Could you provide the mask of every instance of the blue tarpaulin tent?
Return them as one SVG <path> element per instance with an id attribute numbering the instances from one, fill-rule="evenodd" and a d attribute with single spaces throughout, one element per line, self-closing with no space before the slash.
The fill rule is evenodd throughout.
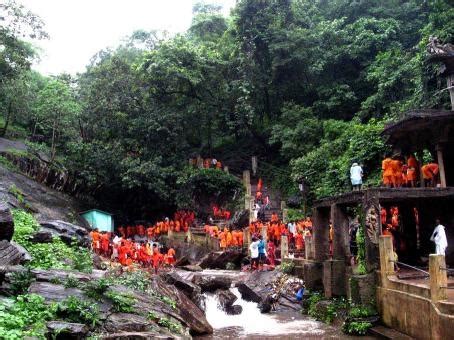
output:
<path id="1" fill-rule="evenodd" d="M 86 211 L 79 213 L 88 223 L 92 229 L 97 229 L 100 231 L 113 232 L 114 226 L 113 215 L 103 211 L 95 209 Z"/>

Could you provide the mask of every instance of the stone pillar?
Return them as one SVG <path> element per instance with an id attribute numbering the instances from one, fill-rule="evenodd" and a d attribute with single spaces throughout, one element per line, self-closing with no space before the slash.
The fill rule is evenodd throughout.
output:
<path id="1" fill-rule="evenodd" d="M 174 234 L 173 229 L 172 231 L 170 227 L 168 230 L 168 237 L 169 239 L 173 239 L 174 238 Z"/>
<path id="2" fill-rule="evenodd" d="M 284 236 L 281 236 L 281 259 L 283 259 L 288 256 L 288 237 L 286 235 L 282 235 Z"/>
<path id="3" fill-rule="evenodd" d="M 285 224 L 286 223 L 288 222 L 287 218 L 288 214 L 288 209 L 283 209 L 282 212 L 282 220 Z"/>
<path id="4" fill-rule="evenodd" d="M 392 262 L 394 259 L 393 250 L 392 237 L 388 235 L 381 235 L 379 239 L 380 266 L 380 275 L 382 288 L 387 286 L 387 279 L 388 275 L 394 275 L 394 262 Z"/>
<path id="5" fill-rule="evenodd" d="M 197 167 L 200 169 L 204 168 L 203 167 L 203 160 L 201 156 L 199 154 L 197 157 Z"/>
<path id="6" fill-rule="evenodd" d="M 451 106 L 451 110 L 453 110 L 454 112 L 454 73 L 447 76 L 447 87 L 450 94 Z"/>
<path id="7" fill-rule="evenodd" d="M 192 234 L 190 230 L 189 230 L 185 233 L 185 237 L 187 241 L 187 243 L 191 243 L 192 241 Z"/>
<path id="8" fill-rule="evenodd" d="M 247 248 L 248 248 L 251 243 L 251 238 L 250 231 L 249 227 L 243 229 L 243 246 Z"/>
<path id="9" fill-rule="evenodd" d="M 305 236 L 304 237 L 305 255 L 306 260 L 313 260 L 314 256 L 313 255 L 312 248 L 313 250 L 312 243 L 312 236 L 307 235 Z"/>
<path id="10" fill-rule="evenodd" d="M 335 296 L 344 296 L 347 294 L 346 283 L 346 277 L 345 262 L 342 260 L 328 260 L 323 263 L 323 280 L 324 294 L 326 298 L 331 298 Z"/>
<path id="11" fill-rule="evenodd" d="M 315 261 L 322 262 L 328 259 L 329 255 L 329 222 L 330 212 L 328 208 L 315 208 L 313 211 L 313 235 L 314 253 L 315 251 L 314 257 Z"/>
<path id="12" fill-rule="evenodd" d="M 252 156 L 251 161 L 252 168 L 253 172 L 254 177 L 255 176 L 257 172 L 258 162 L 257 156 Z"/>
<path id="13" fill-rule="evenodd" d="M 333 259 L 345 261 L 348 253 L 346 245 L 348 244 L 348 240 L 349 236 L 348 231 L 348 224 L 349 222 L 348 217 L 343 210 L 339 205 L 333 204 L 331 207 L 331 219 L 333 226 L 334 233 L 333 240 Z"/>
<path id="14" fill-rule="evenodd" d="M 436 149 L 437 153 L 437 158 L 439 167 L 440 179 L 440 184 L 442 188 L 446 188 L 447 184 L 446 182 L 446 178 L 444 162 L 443 153 L 443 148 L 440 146 L 442 145 L 437 145 Z"/>
<path id="15" fill-rule="evenodd" d="M 424 164 L 423 161 L 423 153 L 422 151 L 418 151 L 417 154 L 417 160 L 419 164 L 419 168 L 418 171 L 420 175 L 420 187 L 425 187 L 425 185 L 424 178 L 422 173 L 421 168 Z"/>
<path id="16" fill-rule="evenodd" d="M 362 208 L 364 215 L 364 220 L 360 221 L 363 228 L 364 226 L 365 252 L 366 268 L 369 273 L 379 268 L 379 238 L 381 234 L 380 215 L 380 206 L 378 198 L 375 193 L 366 191 L 364 192 Z"/>
<path id="17" fill-rule="evenodd" d="M 243 183 L 246 187 L 251 184 L 250 177 L 250 171 L 248 170 L 244 170 L 243 173 Z"/>
<path id="18" fill-rule="evenodd" d="M 430 284 L 430 288 L 431 300 L 435 303 L 439 301 L 447 299 L 447 274 L 446 267 L 445 256 L 441 255 L 431 254 L 429 256 L 429 264 Z"/>

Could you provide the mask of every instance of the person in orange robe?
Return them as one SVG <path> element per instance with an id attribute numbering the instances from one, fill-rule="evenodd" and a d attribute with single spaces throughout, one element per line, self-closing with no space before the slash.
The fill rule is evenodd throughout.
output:
<path id="1" fill-rule="evenodd" d="M 120 226 L 118 229 L 118 233 L 120 234 L 122 238 L 126 238 L 126 234 L 125 229 L 123 226 Z"/>
<path id="2" fill-rule="evenodd" d="M 163 256 L 160 252 L 156 244 L 153 244 L 153 250 L 152 261 L 153 267 L 155 274 L 158 274 L 158 271 L 161 265 L 163 260 Z"/>
<path id="3" fill-rule="evenodd" d="M 219 237 L 220 242 L 220 246 L 221 250 L 225 251 L 225 250 L 227 246 L 227 242 L 226 233 L 223 231 L 222 230 L 219 234 L 218 239 Z"/>
<path id="4" fill-rule="evenodd" d="M 271 222 L 278 222 L 279 220 L 279 218 L 277 214 L 276 213 L 272 213 L 271 220 Z"/>
<path id="5" fill-rule="evenodd" d="M 154 230 L 152 226 L 149 226 L 146 231 L 148 240 L 152 240 L 154 234 Z"/>
<path id="6" fill-rule="evenodd" d="M 172 267 L 175 264 L 176 260 L 176 253 L 174 249 L 173 248 L 169 248 L 167 252 L 167 264 L 171 265 Z"/>
<path id="7" fill-rule="evenodd" d="M 302 233 L 298 232 L 297 233 L 295 236 L 295 241 L 296 249 L 299 251 L 301 251 L 303 248 L 304 241 Z"/>
<path id="8" fill-rule="evenodd" d="M 106 256 L 110 256 L 110 233 L 103 233 L 105 234 L 101 234 L 101 249 L 102 253 Z"/>
<path id="9" fill-rule="evenodd" d="M 232 232 L 231 230 L 232 240 L 232 247 L 238 247 L 239 243 L 238 244 L 237 232 L 238 231 L 234 230 Z"/>
<path id="10" fill-rule="evenodd" d="M 387 187 L 391 187 L 393 183 L 393 171 L 391 165 L 392 160 L 390 157 L 386 157 L 382 162 L 382 169 L 383 171 L 382 176 L 383 184 Z"/>
<path id="11" fill-rule="evenodd" d="M 222 170 L 222 165 L 221 161 L 217 161 L 216 166 L 217 169 Z"/>
<path id="12" fill-rule="evenodd" d="M 278 244 L 280 242 L 281 236 L 281 230 L 279 225 L 277 224 L 275 224 L 274 229 L 274 242 L 275 240 Z"/>
<path id="13" fill-rule="evenodd" d="M 439 170 L 439 167 L 437 163 L 432 162 L 423 166 L 422 166 L 421 170 L 425 181 L 429 186 L 434 187 L 436 186 L 436 178 L 438 174 Z"/>
<path id="14" fill-rule="evenodd" d="M 259 178 L 257 186 L 257 191 L 260 192 L 262 191 L 263 183 L 261 178 Z"/>
<path id="15" fill-rule="evenodd" d="M 386 224 L 387 220 L 387 212 L 385 208 L 383 207 L 382 206 L 380 214 L 381 224 L 384 225 Z"/>
<path id="16" fill-rule="evenodd" d="M 399 224 L 399 211 L 397 207 L 393 207 L 395 208 L 392 208 L 392 211 L 391 224 L 394 229 L 398 228 Z"/>
<path id="17" fill-rule="evenodd" d="M 416 186 L 417 179 L 419 174 L 418 175 L 419 164 L 414 155 L 410 154 L 407 160 L 407 167 L 408 165 L 407 173 L 407 180 L 409 184 L 409 186 L 414 187 Z"/>
<path id="18" fill-rule="evenodd" d="M 99 254 L 99 253 L 101 247 L 100 240 L 101 236 L 97 229 L 95 229 L 91 231 L 90 234 L 92 241 L 92 248 L 95 253 Z"/>
<path id="19" fill-rule="evenodd" d="M 175 232 L 180 232 L 180 228 L 181 224 L 180 226 L 180 221 L 177 220 L 175 223 Z"/>
<path id="20" fill-rule="evenodd" d="M 233 239 L 231 231 L 226 228 L 224 230 L 226 241 L 226 246 L 228 247 L 232 247 L 232 241 Z"/>
<path id="21" fill-rule="evenodd" d="M 401 160 L 397 159 L 393 159 L 390 163 L 390 165 L 392 172 L 392 184 L 394 188 L 397 188 L 401 186 L 402 182 L 402 164 Z"/>

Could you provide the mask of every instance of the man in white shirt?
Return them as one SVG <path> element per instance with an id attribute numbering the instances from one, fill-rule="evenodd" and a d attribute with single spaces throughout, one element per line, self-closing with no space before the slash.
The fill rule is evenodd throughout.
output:
<path id="1" fill-rule="evenodd" d="M 354 192 L 356 190 L 360 190 L 362 185 L 362 181 L 363 173 L 362 167 L 355 162 L 355 163 L 352 164 L 350 171 L 350 177 Z"/>
<path id="2" fill-rule="evenodd" d="M 251 268 L 252 270 L 257 269 L 259 262 L 258 264 L 259 258 L 259 249 L 258 251 L 259 240 L 257 240 L 254 236 L 252 239 L 252 243 L 250 244 L 249 249 L 251 257 Z"/>
<path id="3" fill-rule="evenodd" d="M 445 252 L 448 245 L 445 231 L 445 227 L 441 224 L 439 219 L 437 219 L 436 222 L 437 226 L 436 226 L 430 239 L 431 241 L 435 242 L 436 248 L 436 254 L 439 255 L 445 255 Z"/>

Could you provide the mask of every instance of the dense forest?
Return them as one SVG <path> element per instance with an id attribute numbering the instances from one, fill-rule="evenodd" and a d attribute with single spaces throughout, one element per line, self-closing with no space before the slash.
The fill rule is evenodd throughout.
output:
<path id="1" fill-rule="evenodd" d="M 259 156 L 259 176 L 289 197 L 298 193 L 298 183 L 304 178 L 311 199 L 349 190 L 349 168 L 354 160 L 364 165 L 366 185 L 378 185 L 381 159 L 386 148 L 380 134 L 385 124 L 412 108 L 448 108 L 449 98 L 445 84 L 437 75 L 438 67 L 427 63 L 426 46 L 430 35 L 437 36 L 441 41 L 454 43 L 454 8 L 450 0 L 239 0 L 228 17 L 222 16 L 220 6 L 204 3 L 194 5 L 192 24 L 187 32 L 173 36 L 160 32 L 135 31 L 115 49 L 105 49 L 94 55 L 85 72 L 74 76 L 64 74 L 48 77 L 33 71 L 30 66 L 39 55 L 29 38 L 46 39 L 45 23 L 12 0 L 0 5 L 0 134 L 12 138 L 27 138 L 30 149 L 47 152 L 50 165 L 67 169 L 99 203 L 144 218 L 190 205 L 196 191 L 233 197 L 240 186 L 233 176 L 250 166 L 251 155 Z M 232 176 L 220 171 L 198 171 L 188 168 L 188 159 L 198 155 L 214 157 L 229 166 Z"/>

